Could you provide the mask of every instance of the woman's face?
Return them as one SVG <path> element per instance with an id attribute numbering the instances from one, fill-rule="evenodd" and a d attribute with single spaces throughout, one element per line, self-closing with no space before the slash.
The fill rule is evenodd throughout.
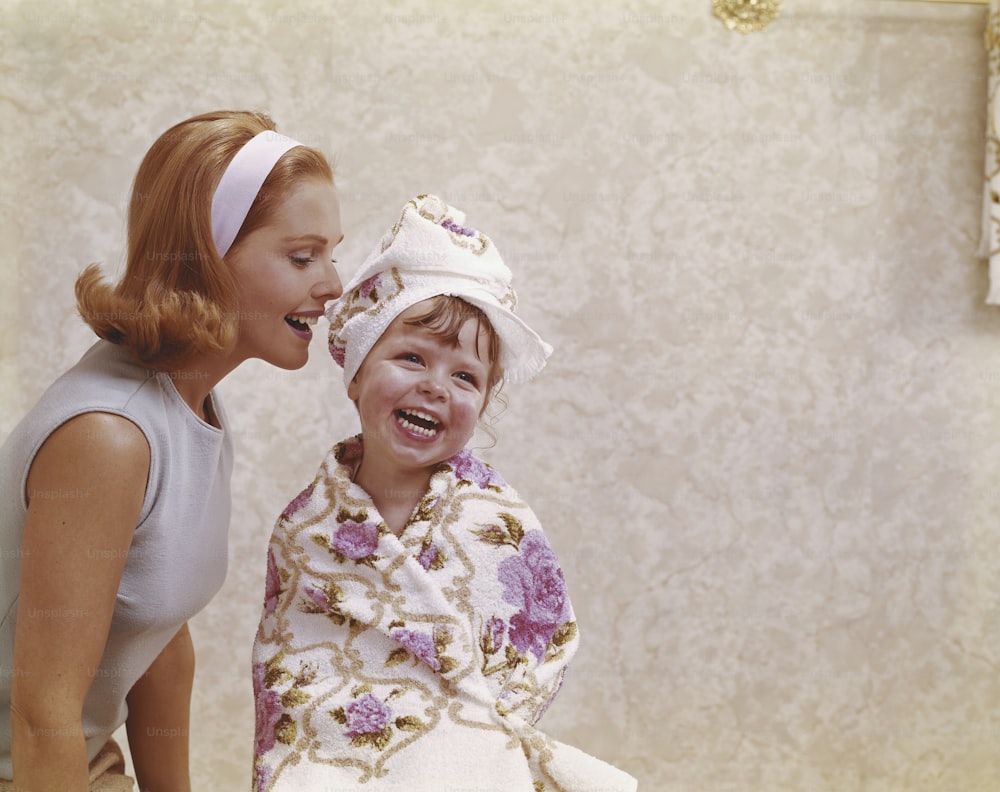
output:
<path id="1" fill-rule="evenodd" d="M 237 279 L 239 333 L 235 352 L 241 359 L 258 358 L 281 368 L 294 369 L 302 367 L 308 359 L 308 344 L 312 337 L 311 327 L 323 313 L 326 302 L 341 295 L 342 285 L 332 259 L 332 252 L 342 239 L 339 200 L 333 184 L 320 178 L 306 179 L 292 189 L 275 210 L 267 223 L 246 235 L 225 257 Z"/>

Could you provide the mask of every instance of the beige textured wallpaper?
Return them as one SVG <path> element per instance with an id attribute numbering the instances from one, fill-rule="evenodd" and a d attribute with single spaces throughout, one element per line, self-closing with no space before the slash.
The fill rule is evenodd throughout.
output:
<path id="1" fill-rule="evenodd" d="M 539 381 L 510 389 L 489 457 L 534 506 L 564 564 L 584 640 L 561 696 L 544 720 L 550 733 L 629 770 L 649 792 L 914 792 L 981 792 L 1000 789 L 1000 311 L 984 306 L 987 270 L 977 259 L 985 94 L 984 8 L 911 2 L 785 0 L 783 14 L 764 34 L 732 34 L 711 16 L 711 0 L 444 3 L 48 2 L 5 2 L 0 6 L 0 149 L 2 153 L 1 432 L 6 432 L 54 377 L 77 359 L 93 338 L 73 311 L 72 280 L 92 260 L 119 271 L 129 182 L 146 148 L 169 124 L 219 107 L 266 109 L 286 133 L 335 155 L 343 208 L 342 275 L 350 275 L 407 198 L 421 191 L 439 193 L 493 237 L 515 273 L 523 314 L 557 350 Z M 221 594 L 192 625 L 199 660 L 192 741 L 196 791 L 248 790 L 254 726 L 248 656 L 263 594 L 265 546 L 276 514 L 310 479 L 326 448 L 358 425 L 319 336 L 306 369 L 288 373 L 249 363 L 222 383 L 238 446 L 229 578 Z"/>

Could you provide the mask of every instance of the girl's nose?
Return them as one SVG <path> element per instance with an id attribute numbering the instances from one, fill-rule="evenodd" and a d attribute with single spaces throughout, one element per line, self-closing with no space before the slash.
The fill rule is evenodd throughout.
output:
<path id="1" fill-rule="evenodd" d="M 429 369 L 421 380 L 418 390 L 434 399 L 445 399 L 447 390 L 440 381 L 439 375 Z"/>

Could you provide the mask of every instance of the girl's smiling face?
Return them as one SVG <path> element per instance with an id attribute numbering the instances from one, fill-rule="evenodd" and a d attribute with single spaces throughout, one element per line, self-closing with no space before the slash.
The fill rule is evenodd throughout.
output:
<path id="1" fill-rule="evenodd" d="M 365 451 L 362 464 L 367 478 L 376 473 L 385 481 L 419 471 L 429 475 L 435 465 L 452 457 L 471 439 L 486 401 L 492 364 L 486 332 L 475 318 L 464 320 L 454 344 L 429 327 L 405 321 L 425 312 L 427 300 L 411 307 L 397 316 L 368 354 L 348 388 L 348 396 L 356 403 L 361 420 Z"/>
<path id="2" fill-rule="evenodd" d="M 333 184 L 320 178 L 304 180 L 292 190 L 275 210 L 267 224 L 251 232 L 230 251 L 226 258 L 234 272 L 239 300 L 239 332 L 235 352 L 239 359 L 258 358 L 281 368 L 298 369 L 308 360 L 308 344 L 312 336 L 311 326 L 322 314 L 327 301 L 337 298 L 343 290 L 332 259 L 332 252 L 342 239 L 339 199 Z"/>

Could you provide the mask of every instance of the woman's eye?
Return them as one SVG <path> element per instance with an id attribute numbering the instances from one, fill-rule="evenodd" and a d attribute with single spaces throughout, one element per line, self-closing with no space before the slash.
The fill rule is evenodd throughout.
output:
<path id="1" fill-rule="evenodd" d="M 305 266 L 313 262 L 315 260 L 309 256 L 301 256 L 293 255 L 289 257 L 291 261 L 295 264 L 299 266 Z"/>

